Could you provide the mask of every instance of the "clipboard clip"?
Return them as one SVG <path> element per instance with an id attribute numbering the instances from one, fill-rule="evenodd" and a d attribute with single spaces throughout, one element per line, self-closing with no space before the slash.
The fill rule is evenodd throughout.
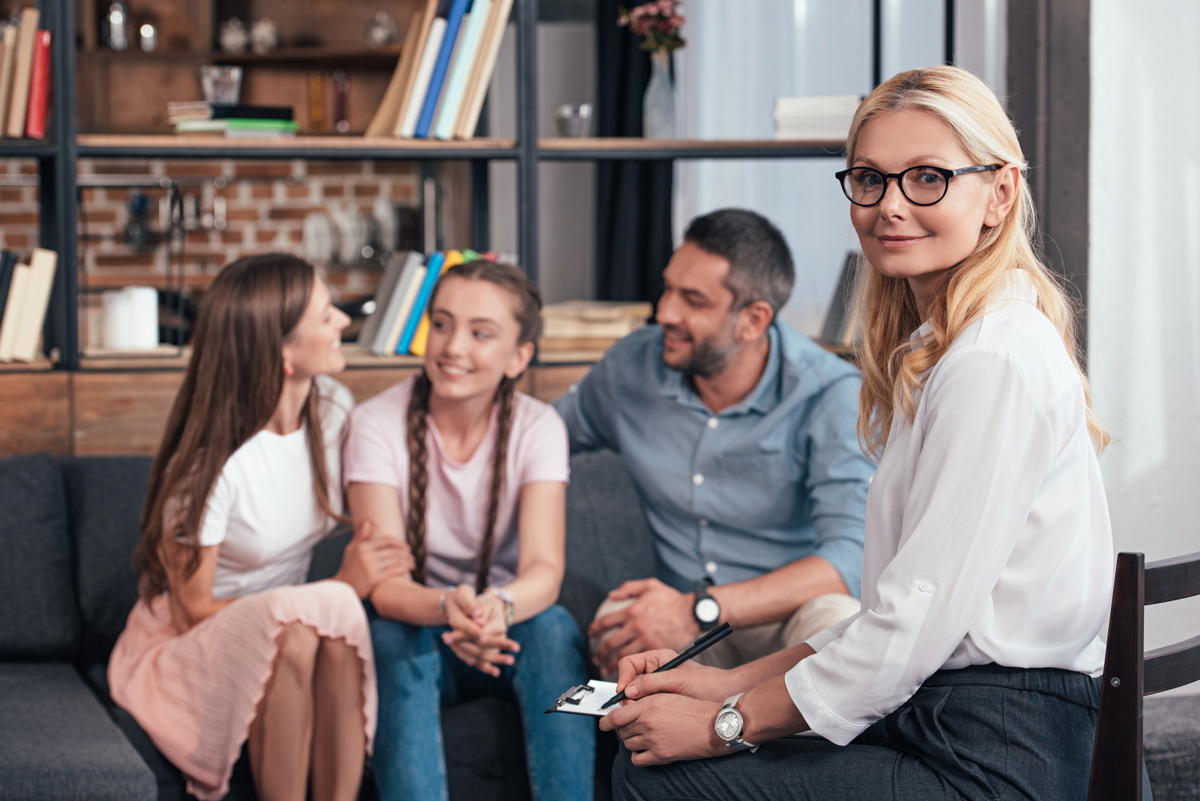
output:
<path id="1" fill-rule="evenodd" d="M 577 705 L 589 694 L 594 692 L 594 688 L 586 684 L 573 687 L 561 695 L 555 702 L 555 708 L 559 708 L 566 704 Z"/>

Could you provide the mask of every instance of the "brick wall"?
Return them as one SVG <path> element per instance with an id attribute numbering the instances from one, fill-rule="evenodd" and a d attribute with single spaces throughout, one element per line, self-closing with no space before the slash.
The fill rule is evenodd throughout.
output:
<path id="1" fill-rule="evenodd" d="M 223 265 L 243 255 L 281 250 L 303 256 L 303 220 L 312 212 L 356 209 L 371 220 L 373 205 L 381 198 L 402 207 L 418 205 L 417 171 L 413 163 L 360 161 L 124 160 L 82 159 L 78 175 L 108 178 L 168 176 L 182 183 L 184 196 L 196 196 L 199 215 L 196 227 L 185 232 L 185 280 L 190 293 L 202 292 Z M 141 191 L 148 199 L 145 227 L 155 234 L 162 230 L 160 203 L 167 191 L 158 187 L 141 188 L 109 187 L 82 189 L 80 213 L 80 285 L 93 291 L 80 294 L 82 345 L 94 337 L 86 309 L 99 303 L 98 290 L 135 284 L 163 286 L 168 268 L 178 271 L 177 255 L 161 243 L 135 249 L 127 243 L 126 226 L 130 219 L 130 199 Z M 0 161 L 0 175 L 33 178 L 28 186 L 0 187 L 0 247 L 27 252 L 38 242 L 38 193 L 35 162 L 24 160 Z M 349 300 L 372 294 L 382 272 L 377 259 L 316 265 L 337 300 Z M 214 201 L 220 196 L 226 201 L 224 227 L 214 229 Z"/>

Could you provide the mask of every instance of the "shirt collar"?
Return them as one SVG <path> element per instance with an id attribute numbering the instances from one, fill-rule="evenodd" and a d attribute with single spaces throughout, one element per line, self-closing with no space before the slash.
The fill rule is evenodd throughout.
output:
<path id="1" fill-rule="evenodd" d="M 721 411 L 719 415 L 739 414 L 752 411 L 767 413 L 778 404 L 780 364 L 782 359 L 780 337 L 776 326 L 773 322 L 768 331 L 769 354 L 763 372 L 752 391 L 740 402 Z M 660 394 L 665 397 L 674 397 L 680 404 L 711 414 L 703 402 L 691 387 L 680 371 L 666 367 L 660 361 L 662 376 L 660 384 Z"/>
<path id="2" fill-rule="evenodd" d="M 1009 302 L 1018 301 L 1028 302 L 1036 307 L 1038 298 L 1037 288 L 1031 276 L 1023 269 L 1016 268 L 1009 271 L 1001 288 L 989 305 L 990 311 Z M 933 335 L 932 325 L 927 321 L 919 326 L 910 336 L 910 348 L 915 349 L 922 347 Z"/>

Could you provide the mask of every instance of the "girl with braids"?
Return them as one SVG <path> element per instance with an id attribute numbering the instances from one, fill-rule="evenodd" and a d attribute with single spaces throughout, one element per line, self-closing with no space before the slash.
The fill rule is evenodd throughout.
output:
<path id="1" fill-rule="evenodd" d="M 1087 380 L 1079 365 L 1071 306 L 1032 245 L 1035 225 L 1024 160 L 1014 127 L 992 92 L 974 75 L 949 65 L 903 72 L 878 86 L 859 106 L 848 135 L 846 170 L 837 172 L 866 261 L 860 311 L 863 327 L 859 437 L 879 464 L 867 497 L 861 612 L 804 643 L 728 672 L 690 665 L 654 676 L 670 652 L 652 651 L 621 660 L 619 683 L 634 700 L 601 720 L 601 729 L 616 729 L 625 743 L 613 771 L 616 799 L 970 799 L 1085 800 L 1106 648 L 1100 637 L 1112 592 L 1113 542 L 1097 454 L 1109 438 L 1093 416 Z M 809 728 L 822 738 L 784 738 Z"/>
<path id="2" fill-rule="evenodd" d="M 586 681 L 584 641 L 574 619 L 556 602 L 563 576 L 568 443 L 565 425 L 552 407 L 514 390 L 531 359 L 540 321 L 541 295 L 518 268 L 482 260 L 453 267 L 438 281 L 429 305 L 431 326 L 422 372 L 359 406 L 351 417 L 345 476 L 353 518 L 370 522 L 381 535 L 406 540 L 416 562 L 411 576 L 383 581 L 371 594 L 370 624 L 380 681 L 380 719 L 373 764 L 377 785 L 384 800 L 447 798 L 446 769 L 441 739 L 440 708 L 480 695 L 514 696 L 521 710 L 531 789 L 536 800 L 592 798 L 595 735 L 590 720 L 542 713 L 565 688 Z"/>
<path id="3" fill-rule="evenodd" d="M 222 269 L 201 302 L 190 363 L 169 417 L 165 437 L 152 469 L 135 562 L 140 574 L 140 596 L 109 659 L 108 680 L 113 700 L 131 713 L 166 757 L 185 774 L 189 793 L 204 800 L 226 796 L 232 768 L 247 740 L 251 772 L 259 799 L 304 801 L 310 781 L 313 801 L 349 801 L 356 797 L 375 726 L 376 690 L 368 623 L 360 600 L 383 578 L 410 570 L 413 561 L 403 544 L 374 537 L 362 526 L 345 552 L 337 580 L 304 585 L 313 547 L 341 521 L 340 448 L 352 396 L 329 375 L 345 368 L 339 340 L 349 318 L 331 305 L 329 292 L 308 263 L 288 255 L 270 254 L 241 259 Z"/>

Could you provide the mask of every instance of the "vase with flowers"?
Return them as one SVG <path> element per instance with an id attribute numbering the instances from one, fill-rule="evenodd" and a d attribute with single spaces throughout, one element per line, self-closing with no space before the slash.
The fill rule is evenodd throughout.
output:
<path id="1" fill-rule="evenodd" d="M 654 139 L 670 139 L 676 137 L 674 92 L 670 69 L 671 53 L 684 46 L 685 42 L 680 34 L 684 21 L 681 9 L 681 0 L 654 0 L 629 9 L 619 8 L 618 25 L 629 28 L 634 34 L 643 37 L 639 48 L 651 53 L 652 71 L 643 102 L 643 136 Z"/>

